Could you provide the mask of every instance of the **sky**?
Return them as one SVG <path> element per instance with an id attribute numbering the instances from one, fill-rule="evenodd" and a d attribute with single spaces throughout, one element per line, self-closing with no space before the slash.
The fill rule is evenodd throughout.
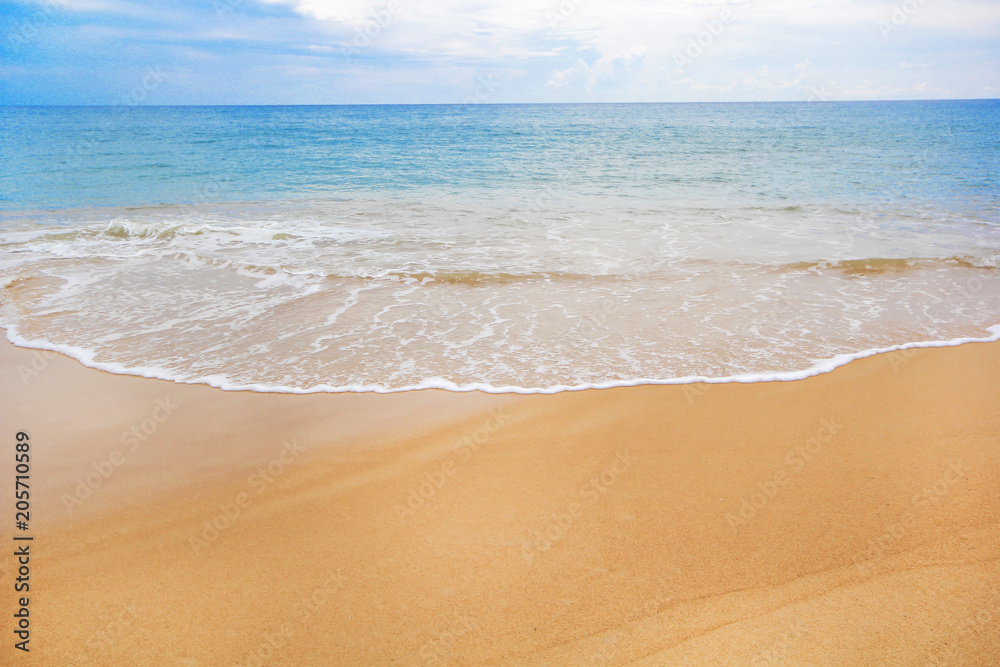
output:
<path id="1" fill-rule="evenodd" d="M 788 101 L 985 98 L 1000 98 L 1000 3 L 996 0 L 685 0 L 387 0 L 175 0 L 0 0 L 0 104 L 326 104 Z"/>

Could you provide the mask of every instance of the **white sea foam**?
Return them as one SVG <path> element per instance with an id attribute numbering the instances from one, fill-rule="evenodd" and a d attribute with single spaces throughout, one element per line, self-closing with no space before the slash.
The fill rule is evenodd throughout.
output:
<path id="1" fill-rule="evenodd" d="M 596 387 L 704 381 L 741 382 L 792 379 L 824 371 L 843 351 L 888 349 L 912 341 L 970 340 L 1000 313 L 1000 242 L 989 225 L 955 229 L 925 222 L 908 229 L 892 218 L 884 235 L 849 228 L 857 212 L 818 207 L 620 207 L 599 199 L 580 206 L 531 211 L 440 203 L 359 200 L 276 206 L 161 207 L 146 211 L 88 212 L 88 218 L 0 230 L 4 255 L 0 270 L 0 323 L 23 333 L 22 344 L 60 350 L 104 370 L 258 391 L 398 391 L 421 388 L 542 393 Z"/>
<path id="2" fill-rule="evenodd" d="M 816 360 L 811 367 L 803 370 L 766 373 L 750 373 L 726 377 L 691 376 L 676 378 L 654 379 L 649 378 L 541 387 L 524 387 L 512 385 L 496 386 L 484 383 L 457 384 L 442 377 L 430 377 L 416 384 L 398 387 L 359 384 L 335 385 L 321 384 L 306 388 L 299 388 L 261 383 L 241 384 L 232 382 L 223 375 L 208 375 L 192 379 L 180 378 L 163 368 L 138 366 L 129 368 L 119 363 L 95 361 L 95 352 L 88 349 L 22 337 L 12 325 L 5 325 L 8 340 L 19 347 L 56 352 L 74 359 L 86 366 L 114 374 L 135 376 L 176 382 L 181 384 L 206 385 L 228 391 L 248 391 L 262 393 L 310 394 L 315 393 L 394 393 L 430 389 L 436 389 L 454 392 L 469 392 L 531 394 L 554 394 L 562 392 L 650 385 L 679 385 L 699 383 L 721 384 L 734 383 L 790 382 L 828 373 L 851 362 L 880 354 L 912 349 L 953 347 L 968 344 L 1000 341 L 1000 324 L 986 328 L 990 336 L 958 338 L 950 340 L 914 342 L 880 348 L 840 354 L 828 359 Z"/>

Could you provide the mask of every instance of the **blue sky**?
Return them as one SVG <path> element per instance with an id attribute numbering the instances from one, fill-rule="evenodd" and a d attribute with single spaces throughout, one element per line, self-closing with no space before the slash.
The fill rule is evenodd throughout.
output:
<path id="1" fill-rule="evenodd" d="M 0 104 L 283 104 L 517 102 L 642 102 L 985 98 L 1000 98 L 1000 3 L 995 0 L 682 0 L 658 2 L 615 0 L 346 0 L 166 0 L 145 3 L 129 0 L 0 0 Z"/>

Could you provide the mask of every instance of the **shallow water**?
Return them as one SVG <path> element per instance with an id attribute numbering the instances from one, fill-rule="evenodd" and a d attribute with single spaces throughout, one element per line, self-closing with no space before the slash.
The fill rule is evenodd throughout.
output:
<path id="1" fill-rule="evenodd" d="M 821 360 L 899 345 L 988 337 L 1000 314 L 1000 112 L 997 102 L 689 105 L 1 109 L 4 162 L 0 170 L 0 318 L 14 341 L 59 350 L 108 370 L 260 390 L 388 390 L 426 386 L 534 390 L 696 378 L 791 377 L 831 365 Z"/>

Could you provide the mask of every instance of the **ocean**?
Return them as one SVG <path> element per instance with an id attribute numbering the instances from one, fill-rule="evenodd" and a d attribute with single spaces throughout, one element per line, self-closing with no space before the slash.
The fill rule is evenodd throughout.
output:
<path id="1" fill-rule="evenodd" d="M 0 107 L 0 321 L 11 341 L 27 347 L 56 350 L 107 371 L 258 391 L 392 391 L 430 387 L 463 390 L 541 392 L 650 383 L 783 380 L 805 377 L 881 350 L 1000 339 L 1000 100 L 977 101 L 712 104 L 176 107 Z"/>

